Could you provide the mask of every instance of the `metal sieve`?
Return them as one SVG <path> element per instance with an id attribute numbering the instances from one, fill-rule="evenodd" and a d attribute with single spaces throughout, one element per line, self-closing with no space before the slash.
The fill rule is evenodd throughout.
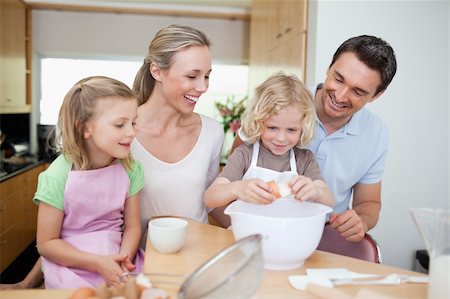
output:
<path id="1" fill-rule="evenodd" d="M 239 240 L 230 246 L 224 249 L 195 270 L 182 284 L 178 293 L 178 299 L 193 299 L 248 298 L 254 294 L 260 285 L 263 277 L 264 264 L 262 250 L 262 236 L 258 234 L 245 237 Z"/>
<path id="2" fill-rule="evenodd" d="M 224 249 L 201 265 L 187 277 L 181 275 L 166 273 L 143 273 L 147 276 L 152 277 L 163 277 L 160 281 L 151 279 L 152 283 L 161 284 L 165 284 L 180 285 L 179 279 L 186 278 L 181 284 L 178 294 L 179 299 L 242 299 L 251 297 L 256 291 L 260 285 L 262 280 L 264 268 L 264 263 L 262 249 L 262 235 L 258 234 L 254 234 L 241 239 Z M 127 276 L 136 276 L 140 273 L 124 273 L 121 277 L 121 281 L 126 281 Z"/>

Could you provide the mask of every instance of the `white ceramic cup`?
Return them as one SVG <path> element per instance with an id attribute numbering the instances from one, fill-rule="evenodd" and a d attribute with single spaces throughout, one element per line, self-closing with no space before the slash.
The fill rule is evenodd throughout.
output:
<path id="1" fill-rule="evenodd" d="M 163 217 L 150 220 L 148 224 L 148 230 L 150 241 L 153 247 L 159 252 L 167 254 L 174 253 L 180 250 L 183 246 L 185 242 L 187 233 L 187 228 L 188 222 L 182 219 L 176 218 Z"/>

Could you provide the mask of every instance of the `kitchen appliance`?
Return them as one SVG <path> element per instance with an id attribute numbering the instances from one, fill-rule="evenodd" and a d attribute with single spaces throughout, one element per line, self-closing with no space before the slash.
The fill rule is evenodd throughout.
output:
<path id="1" fill-rule="evenodd" d="M 450 298 L 450 290 L 449 286 L 450 276 L 449 272 L 450 266 L 450 209 L 413 208 L 411 210 L 412 216 L 423 238 L 430 257 L 429 274 L 429 283 L 427 297 L 429 299 Z"/>
<path id="2" fill-rule="evenodd" d="M 271 204 L 265 205 L 250 203 L 240 200 L 235 201 L 226 208 L 224 213 L 230 215 L 234 238 L 238 240 L 249 235 L 256 234 L 261 234 L 263 237 L 263 251 L 265 266 L 266 269 L 275 270 L 285 270 L 294 269 L 302 266 L 307 258 L 314 252 L 318 245 L 322 235 L 327 214 L 333 210 L 330 207 L 320 204 L 312 202 L 298 202 L 291 195 L 277 200 Z"/>
<path id="3" fill-rule="evenodd" d="M 13 138 L 9 139 L 6 139 L 2 144 L 2 156 L 7 159 L 13 157 L 13 156 L 20 157 L 25 156 L 30 154 L 30 147 L 29 143 L 26 139 L 22 138 Z"/>
<path id="4" fill-rule="evenodd" d="M 33 163 L 33 158 L 30 154 L 30 147 L 28 141 L 24 139 L 20 138 L 13 138 L 11 139 L 7 139 L 1 143 L 0 162 L 0 177 L 2 177 L 17 171 L 24 168 Z"/>

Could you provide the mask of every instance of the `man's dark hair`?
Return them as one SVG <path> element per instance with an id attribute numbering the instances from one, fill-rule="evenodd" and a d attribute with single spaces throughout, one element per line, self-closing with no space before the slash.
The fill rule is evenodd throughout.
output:
<path id="1" fill-rule="evenodd" d="M 365 35 L 353 37 L 345 41 L 336 51 L 331 62 L 330 68 L 340 56 L 342 53 L 351 52 L 355 54 L 359 60 L 365 64 L 371 69 L 379 72 L 381 76 L 381 83 L 377 88 L 375 95 L 385 90 L 391 82 L 396 72 L 397 64 L 395 54 L 393 48 L 385 41 L 378 37 Z"/>

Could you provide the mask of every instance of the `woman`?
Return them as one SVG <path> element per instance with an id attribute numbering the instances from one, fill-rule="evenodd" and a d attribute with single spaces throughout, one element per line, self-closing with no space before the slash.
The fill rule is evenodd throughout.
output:
<path id="1" fill-rule="evenodd" d="M 223 141 L 223 129 L 219 122 L 194 112 L 195 106 L 201 95 L 207 91 L 211 69 L 210 41 L 203 32 L 187 26 L 172 25 L 159 30 L 149 45 L 148 52 L 134 82 L 133 89 L 140 102 L 136 124 L 136 138 L 132 145 L 133 157 L 143 163 L 146 183 L 141 193 L 141 219 L 144 232 L 150 218 L 163 215 L 182 216 L 206 223 L 209 219 L 203 200 L 205 190 L 218 174 L 220 157 Z"/>

